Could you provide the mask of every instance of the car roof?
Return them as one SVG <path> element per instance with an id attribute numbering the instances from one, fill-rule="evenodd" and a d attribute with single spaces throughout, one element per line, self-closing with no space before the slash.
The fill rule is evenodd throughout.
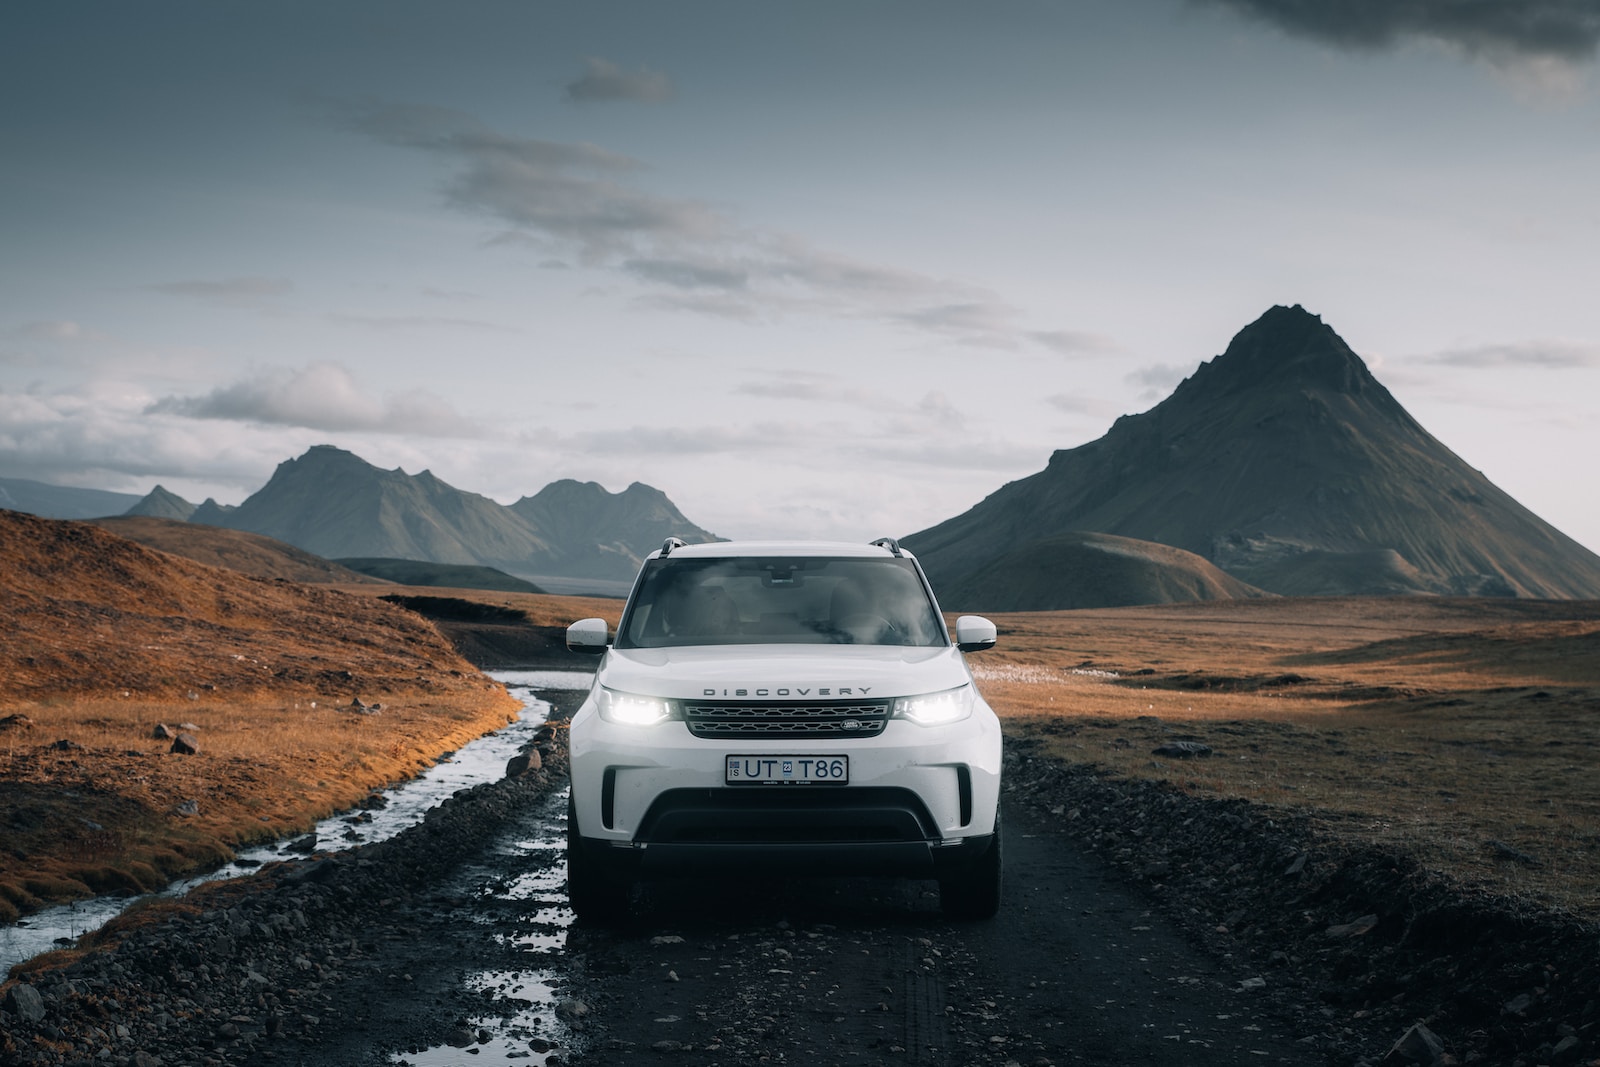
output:
<path id="1" fill-rule="evenodd" d="M 748 541 L 725 541 L 676 546 L 670 552 L 670 558 L 715 558 L 749 556 L 871 558 L 891 558 L 895 555 L 889 548 L 881 545 L 849 542 L 790 540 L 752 540 Z M 898 554 L 907 558 L 915 558 L 902 548 Z M 660 558 L 662 554 L 659 549 L 648 558 Z"/>

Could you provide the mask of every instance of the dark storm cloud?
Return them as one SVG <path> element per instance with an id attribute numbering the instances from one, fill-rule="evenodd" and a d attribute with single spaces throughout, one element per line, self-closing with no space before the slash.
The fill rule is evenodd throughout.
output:
<path id="1" fill-rule="evenodd" d="M 669 100 L 675 95 L 671 82 L 665 75 L 642 68 L 636 72 L 625 71 L 618 65 L 603 58 L 587 58 L 585 73 L 564 88 L 567 100 L 581 103 L 598 102 L 639 102 L 654 103 Z"/>
<path id="2" fill-rule="evenodd" d="M 652 288 L 644 302 L 681 311 L 744 321 L 767 321 L 788 313 L 821 314 L 891 323 L 966 345 L 1017 349 L 1027 342 L 1055 348 L 1096 344 L 1089 335 L 1064 332 L 1029 334 L 1017 328 L 1018 311 L 991 292 L 970 285 L 862 261 L 814 246 L 796 237 L 756 231 L 697 201 L 651 194 L 635 185 L 642 163 L 591 144 L 562 143 L 507 135 L 487 128 L 470 115 L 448 109 L 367 101 L 323 103 L 343 125 L 387 144 L 426 152 L 449 162 L 454 168 L 443 189 L 452 207 L 491 218 L 510 228 L 491 244 L 524 244 L 561 255 L 571 254 L 585 266 L 614 269 Z"/>
<path id="3" fill-rule="evenodd" d="M 1351 49 L 1383 49 L 1412 38 L 1433 39 L 1455 45 L 1472 54 L 1494 57 L 1519 56 L 1580 60 L 1592 58 L 1600 41 L 1600 5 L 1593 0 L 1191 0 L 1196 3 L 1222 7 L 1272 24 L 1287 32 Z"/>

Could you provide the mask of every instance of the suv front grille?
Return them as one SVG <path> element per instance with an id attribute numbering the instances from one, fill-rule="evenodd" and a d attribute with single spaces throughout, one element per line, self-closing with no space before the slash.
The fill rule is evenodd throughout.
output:
<path id="1" fill-rule="evenodd" d="M 872 737 L 882 733 L 889 717 L 890 704 L 886 702 L 803 703 L 797 704 L 704 703 L 684 703 L 685 718 L 692 736 L 710 739 L 757 738 L 782 739 L 831 738 L 850 739 Z"/>

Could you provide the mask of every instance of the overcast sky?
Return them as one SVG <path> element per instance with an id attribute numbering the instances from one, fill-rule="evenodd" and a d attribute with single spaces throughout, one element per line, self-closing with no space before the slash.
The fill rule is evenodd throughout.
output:
<path id="1" fill-rule="evenodd" d="M 1600 550 L 1600 501 L 1590 469 L 1600 452 L 1600 2 L 1596 0 L 1138 0 L 942 3 L 201 3 L 148 1 L 0 6 L 0 475 L 142 494 L 158 483 L 190 499 L 240 503 L 285 460 L 323 442 L 508 503 L 560 477 L 658 486 L 693 520 L 725 536 L 902 536 L 944 519 L 1157 401 L 1270 305 L 1301 303 L 1340 333 L 1425 428 L 1527 506 L 1591 548 Z"/>

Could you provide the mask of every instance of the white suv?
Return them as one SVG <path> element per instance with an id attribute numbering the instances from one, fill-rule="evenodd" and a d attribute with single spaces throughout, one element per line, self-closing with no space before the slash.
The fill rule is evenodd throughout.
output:
<path id="1" fill-rule="evenodd" d="M 978 692 L 961 654 L 994 646 L 997 628 L 986 618 L 962 616 L 952 641 L 919 564 L 889 538 L 868 545 L 795 542 L 725 542 L 688 546 L 672 538 L 644 562 L 611 643 L 604 619 L 585 619 L 567 628 L 568 648 L 603 655 L 591 693 L 570 722 L 569 899 L 579 917 L 598 922 L 624 914 L 636 879 L 659 876 L 773 872 L 794 875 L 870 875 L 937 878 L 946 915 L 985 918 L 998 909 L 1001 879 L 1000 819 L 1001 732 L 997 718 Z"/>

